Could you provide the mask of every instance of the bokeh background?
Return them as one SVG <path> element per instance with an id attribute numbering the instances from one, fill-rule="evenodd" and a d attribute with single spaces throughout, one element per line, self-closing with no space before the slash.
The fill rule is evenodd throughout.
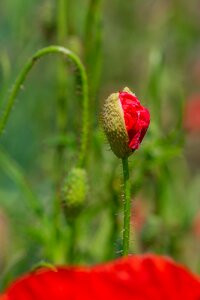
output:
<path id="1" fill-rule="evenodd" d="M 161 0 L 135 1 L 71 0 L 0 0 L 0 108 L 2 112 L 15 78 L 26 61 L 37 49 L 52 44 L 58 44 L 69 48 L 79 55 L 86 68 L 89 80 L 90 104 L 90 130 L 87 165 L 89 192 L 81 213 L 76 219 L 75 244 L 73 264 L 90 264 L 102 262 L 120 256 L 122 228 L 121 163 L 110 150 L 99 124 L 99 113 L 102 101 L 111 93 L 128 86 L 151 111 L 151 125 L 147 135 L 140 148 L 130 159 L 132 196 L 131 253 L 151 252 L 169 255 L 179 262 L 183 263 L 196 272 L 200 272 L 200 71 L 200 4 L 198 0 L 179 0 L 173 1 Z M 16 276 L 28 270 L 40 261 L 62 264 L 72 263 L 69 252 L 70 229 L 62 214 L 55 216 L 55 199 L 59 201 L 58 187 L 75 163 L 79 144 L 82 108 L 80 102 L 80 87 L 76 79 L 76 71 L 72 65 L 58 56 L 51 55 L 36 63 L 19 95 L 0 143 L 0 287 L 3 288 Z M 37 201 L 44 214 L 40 219 L 31 208 L 31 202 Z M 59 164 L 59 148 L 60 144 L 62 148 L 62 164 Z M 59 128 L 58 119 L 59 112 L 63 117 L 63 122 Z"/>

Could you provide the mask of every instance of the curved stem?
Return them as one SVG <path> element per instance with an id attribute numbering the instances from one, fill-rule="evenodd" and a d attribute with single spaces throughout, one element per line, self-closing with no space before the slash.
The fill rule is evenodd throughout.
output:
<path id="1" fill-rule="evenodd" d="M 78 165 L 81 166 L 84 164 L 86 156 L 88 132 L 88 85 L 87 77 L 85 69 L 78 56 L 69 50 L 65 48 L 58 46 L 48 46 L 50 47 L 43 48 L 36 52 L 27 62 L 18 76 L 11 91 L 9 98 L 4 111 L 0 120 L 0 135 L 2 134 L 4 129 L 6 125 L 11 111 L 16 98 L 29 72 L 37 60 L 42 57 L 49 54 L 58 53 L 62 54 L 71 60 L 76 66 L 79 72 L 80 79 L 81 83 L 82 93 L 83 108 L 82 127 L 82 131 L 80 148 L 78 161 Z"/>
<path id="2" fill-rule="evenodd" d="M 130 230 L 130 225 L 131 207 L 131 197 L 130 188 L 129 173 L 128 158 L 123 158 L 122 161 L 123 171 L 124 189 L 124 218 L 123 237 L 123 256 L 127 256 L 129 252 L 129 248 Z"/>

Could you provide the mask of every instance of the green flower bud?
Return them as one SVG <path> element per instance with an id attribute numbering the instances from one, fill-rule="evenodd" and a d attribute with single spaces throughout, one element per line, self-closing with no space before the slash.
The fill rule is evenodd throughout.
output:
<path id="1" fill-rule="evenodd" d="M 85 170 L 80 168 L 73 168 L 69 173 L 64 183 L 62 190 L 62 199 L 63 207 L 65 214 L 68 218 L 72 217 L 72 218 L 79 214 L 84 205 L 85 201 L 88 191 L 88 183 L 87 174 Z"/>

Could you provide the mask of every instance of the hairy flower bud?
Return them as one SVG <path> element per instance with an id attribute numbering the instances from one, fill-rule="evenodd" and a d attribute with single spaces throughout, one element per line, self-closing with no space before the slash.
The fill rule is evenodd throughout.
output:
<path id="1" fill-rule="evenodd" d="M 88 185 L 87 174 L 85 170 L 80 168 L 73 168 L 69 173 L 64 183 L 62 190 L 62 198 L 63 208 L 65 213 L 68 218 L 76 216 L 79 213 L 83 206 L 88 192 Z"/>
<path id="2" fill-rule="evenodd" d="M 137 97 L 127 88 L 126 88 L 121 92 L 111 94 L 109 98 L 107 98 L 103 106 L 102 113 L 102 126 L 110 144 L 112 150 L 118 158 L 123 158 L 128 157 L 133 151 L 139 148 L 139 146 L 142 141 L 147 130 L 150 122 L 150 116 L 149 112 L 146 108 L 141 105 Z"/>

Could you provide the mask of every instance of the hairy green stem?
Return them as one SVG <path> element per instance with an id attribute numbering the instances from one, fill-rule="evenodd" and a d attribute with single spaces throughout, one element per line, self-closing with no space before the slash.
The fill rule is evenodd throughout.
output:
<path id="1" fill-rule="evenodd" d="M 131 197 L 130 188 L 129 173 L 128 158 L 123 158 L 122 161 L 123 171 L 123 175 L 124 193 L 124 218 L 123 237 L 123 256 L 127 256 L 129 253 L 129 249 L 130 231 L 130 225 L 131 207 Z"/>
<path id="2" fill-rule="evenodd" d="M 0 135 L 2 134 L 7 123 L 10 114 L 17 96 L 29 72 L 32 68 L 36 61 L 42 57 L 52 53 L 62 54 L 71 60 L 76 66 L 78 70 L 80 78 L 82 93 L 83 108 L 81 140 L 78 161 L 78 166 L 83 166 L 85 162 L 87 146 L 89 121 L 88 108 L 89 108 L 88 101 L 89 103 L 88 96 L 88 86 L 87 75 L 85 69 L 78 56 L 71 51 L 65 48 L 58 46 L 48 46 L 50 47 L 43 48 L 36 52 L 28 61 L 25 65 L 22 70 L 19 74 L 15 82 L 10 94 L 4 110 L 0 120 Z"/>

